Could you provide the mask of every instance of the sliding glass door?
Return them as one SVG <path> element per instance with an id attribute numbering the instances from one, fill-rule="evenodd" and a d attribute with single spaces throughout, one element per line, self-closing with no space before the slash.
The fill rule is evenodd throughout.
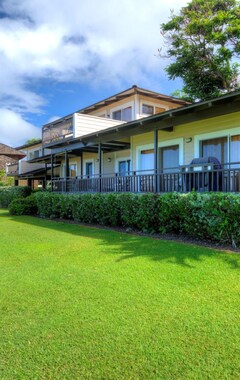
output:
<path id="1" fill-rule="evenodd" d="M 215 138 L 206 140 L 202 140 L 200 143 L 200 153 L 201 157 L 216 157 L 222 165 L 223 164 L 228 162 L 228 151 L 227 146 L 228 141 L 227 137 L 218 137 L 220 138 Z"/>
<path id="2" fill-rule="evenodd" d="M 179 145 L 172 145 L 174 146 L 169 146 L 160 148 L 160 167 L 161 171 L 166 172 L 170 171 L 171 172 L 175 172 L 179 170 Z"/>

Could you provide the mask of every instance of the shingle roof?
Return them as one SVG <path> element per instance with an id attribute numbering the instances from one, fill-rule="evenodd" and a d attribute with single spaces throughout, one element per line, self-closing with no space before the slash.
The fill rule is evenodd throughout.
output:
<path id="1" fill-rule="evenodd" d="M 27 155 L 24 152 L 17 150 L 7 145 L 0 143 L 0 155 L 6 156 L 14 159 L 19 160 L 25 157 Z"/>

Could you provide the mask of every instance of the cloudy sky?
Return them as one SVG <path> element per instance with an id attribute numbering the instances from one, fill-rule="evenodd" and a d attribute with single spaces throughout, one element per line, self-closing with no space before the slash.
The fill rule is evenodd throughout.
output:
<path id="1" fill-rule="evenodd" d="M 61 117 L 130 87 L 134 84 L 144 88 L 168 94 L 181 87 L 181 82 L 169 82 L 163 69 L 169 62 L 156 56 L 163 43 L 160 33 L 160 24 L 167 21 L 172 8 L 176 12 L 189 1 L 183 0 L 148 0 L 148 2 L 141 0 L 69 0 L 0 0 L 0 142 L 13 146 L 18 146 L 30 138 L 41 136 L 41 126 L 57 117 Z"/>

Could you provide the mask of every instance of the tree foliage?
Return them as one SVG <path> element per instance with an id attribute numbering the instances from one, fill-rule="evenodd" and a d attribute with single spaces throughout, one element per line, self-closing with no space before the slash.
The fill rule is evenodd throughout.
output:
<path id="1" fill-rule="evenodd" d="M 37 143 L 35 144 L 40 143 L 41 143 L 41 138 L 30 138 L 32 139 L 28 139 L 25 144 L 29 145 L 33 144 Z"/>
<path id="2" fill-rule="evenodd" d="M 167 56 L 174 59 L 174 62 L 167 66 L 166 70 L 170 79 L 174 79 L 178 77 L 183 79 L 184 85 L 182 92 L 189 98 L 193 100 L 204 100 L 218 96 L 226 92 L 236 90 L 239 86 L 239 67 L 238 60 L 240 57 L 240 5 L 238 0 L 193 0 L 185 7 L 183 7 L 177 16 L 172 12 L 169 22 L 165 23 L 161 25 L 161 31 L 167 44 Z"/>

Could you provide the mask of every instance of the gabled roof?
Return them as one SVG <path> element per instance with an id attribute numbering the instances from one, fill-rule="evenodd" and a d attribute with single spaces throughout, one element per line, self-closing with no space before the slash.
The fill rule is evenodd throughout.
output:
<path id="1" fill-rule="evenodd" d="M 183 105 L 189 104 L 189 102 L 166 95 L 148 90 L 139 87 L 135 85 L 132 86 L 132 87 L 105 99 L 93 104 L 78 111 L 76 112 L 83 113 L 89 113 L 93 111 L 97 110 L 103 107 L 124 99 L 132 95 L 137 94 L 142 95 L 146 97 L 150 97 L 156 99 L 171 102 L 180 106 Z"/>
<path id="2" fill-rule="evenodd" d="M 135 94 L 143 95 L 143 96 L 160 100 L 171 102 L 179 106 L 182 106 L 190 104 L 189 102 L 179 99 L 166 95 L 141 88 L 135 85 L 132 86 L 132 87 L 119 93 L 95 103 L 63 117 L 43 125 L 43 129 L 47 129 L 51 126 L 55 126 L 62 123 L 64 121 L 69 121 L 73 117 L 74 113 L 78 113 L 87 114 L 91 112 L 99 109 L 103 107 L 111 104 L 117 101 L 119 101 L 128 97 Z"/>
<path id="3" fill-rule="evenodd" d="M 19 160 L 25 157 L 27 155 L 24 152 L 17 150 L 7 145 L 0 143 L 0 155 L 6 156 L 14 159 Z"/>

